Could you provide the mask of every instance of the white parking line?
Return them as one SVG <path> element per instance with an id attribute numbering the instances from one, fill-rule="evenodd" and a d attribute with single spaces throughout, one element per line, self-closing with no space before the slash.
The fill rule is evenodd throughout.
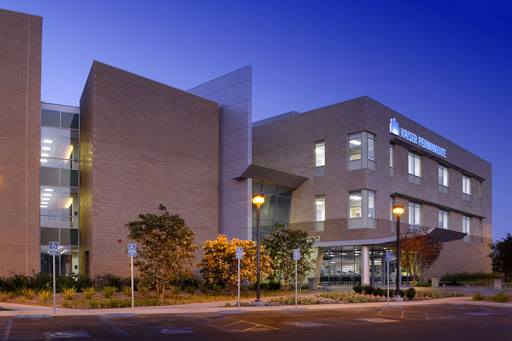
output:
<path id="1" fill-rule="evenodd" d="M 6 330 L 5 328 L 5 333 L 3 339 L 4 340 L 8 340 L 12 324 L 13 318 L 12 316 L 7 323 Z"/>
<path id="2" fill-rule="evenodd" d="M 125 336 L 130 336 L 130 334 L 126 332 L 125 332 L 108 321 L 103 318 L 104 317 L 99 316 L 100 320 L 102 321 L 120 333 Z"/>

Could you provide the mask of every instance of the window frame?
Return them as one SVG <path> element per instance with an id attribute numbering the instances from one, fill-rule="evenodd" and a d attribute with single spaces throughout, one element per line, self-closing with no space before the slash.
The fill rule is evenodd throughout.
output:
<path id="1" fill-rule="evenodd" d="M 315 195 L 315 232 L 323 232 L 325 228 L 325 224 L 326 204 L 325 195 L 323 194 L 319 194 L 321 195 Z M 319 219 L 318 216 L 319 201 L 323 201 L 323 219 Z"/>
<path id="2" fill-rule="evenodd" d="M 421 155 L 409 150 L 408 153 L 408 178 L 409 182 L 419 185 L 422 185 L 422 172 L 423 168 L 422 163 L 422 159 Z"/>

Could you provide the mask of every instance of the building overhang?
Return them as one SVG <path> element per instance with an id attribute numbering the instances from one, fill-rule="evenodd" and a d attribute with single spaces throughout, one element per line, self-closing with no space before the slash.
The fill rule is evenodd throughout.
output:
<path id="1" fill-rule="evenodd" d="M 352 240 L 336 241 L 318 241 L 314 242 L 313 247 L 327 247 L 350 246 L 377 245 L 385 247 L 394 247 L 396 242 L 396 235 L 394 235 L 385 237 L 365 239 Z M 428 236 L 431 237 L 440 239 L 443 242 L 448 242 L 461 239 L 465 237 L 466 233 L 459 232 L 440 228 L 431 228 L 426 231 Z"/>
<path id="2" fill-rule="evenodd" d="M 290 173 L 281 171 L 252 164 L 241 174 L 233 179 L 240 180 L 250 178 L 254 180 L 262 182 L 268 184 L 286 188 L 294 190 L 301 186 L 309 178 L 300 176 Z"/>

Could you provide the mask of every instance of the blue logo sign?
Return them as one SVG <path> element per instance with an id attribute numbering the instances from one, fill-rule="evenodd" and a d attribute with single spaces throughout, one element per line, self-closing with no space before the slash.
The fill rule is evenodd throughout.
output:
<path id="1" fill-rule="evenodd" d="M 131 257 L 136 257 L 137 255 L 137 248 L 136 244 L 128 244 L 128 256 Z"/>
<path id="2" fill-rule="evenodd" d="M 395 134 L 393 135 L 399 136 L 400 134 L 399 124 L 396 118 L 392 118 L 391 120 L 390 118 L 390 133 Z"/>
<path id="3" fill-rule="evenodd" d="M 388 251 L 386 253 L 386 261 L 389 262 L 391 261 L 391 253 L 392 252 Z"/>
<path id="4" fill-rule="evenodd" d="M 50 242 L 49 245 L 49 254 L 52 256 L 58 256 L 59 254 L 59 243 L 57 242 Z"/>
<path id="5" fill-rule="evenodd" d="M 236 247 L 236 259 L 243 259 L 243 248 L 241 247 Z"/>
<path id="6" fill-rule="evenodd" d="M 293 256 L 294 260 L 300 260 L 300 249 L 293 249 Z"/>

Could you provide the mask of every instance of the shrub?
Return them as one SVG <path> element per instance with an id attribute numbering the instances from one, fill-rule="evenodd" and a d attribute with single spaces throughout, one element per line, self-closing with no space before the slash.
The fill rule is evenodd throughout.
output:
<path id="1" fill-rule="evenodd" d="M 102 291 L 103 296 L 108 299 L 111 298 L 118 289 L 117 287 L 109 286 L 105 286 Z"/>
<path id="2" fill-rule="evenodd" d="M 65 289 L 70 288 L 75 286 L 75 280 L 71 277 L 56 277 L 56 287 L 58 291 L 62 293 Z"/>
<path id="3" fill-rule="evenodd" d="M 72 300 L 74 297 L 77 291 L 75 287 L 74 286 L 70 288 L 67 288 L 63 289 L 62 294 L 64 298 L 68 300 Z"/>
<path id="4" fill-rule="evenodd" d="M 501 274 L 493 273 L 486 273 L 480 272 L 476 273 L 472 273 L 464 272 L 466 273 L 461 273 L 447 274 L 441 277 L 441 281 L 451 282 L 452 285 L 460 285 L 460 282 L 491 282 L 495 278 L 501 278 Z"/>
<path id="5" fill-rule="evenodd" d="M 431 287 L 432 283 L 429 281 L 430 282 L 425 282 L 423 283 L 417 282 L 415 286 L 418 287 Z"/>
<path id="6" fill-rule="evenodd" d="M 402 297 L 406 296 L 405 295 L 405 291 L 400 289 L 399 291 L 399 295 Z M 393 290 L 393 295 L 396 295 L 396 291 Z M 391 294 L 391 291 L 390 292 Z"/>
<path id="7" fill-rule="evenodd" d="M 39 298 L 42 302 L 46 302 L 47 301 L 51 298 L 53 297 L 53 293 L 51 290 L 47 290 L 41 289 L 38 293 Z"/>
<path id="8" fill-rule="evenodd" d="M 90 299 L 95 295 L 96 291 L 96 289 L 95 288 L 91 286 L 91 287 L 83 289 L 84 296 L 86 299 Z"/>
<path id="9" fill-rule="evenodd" d="M 177 295 L 181 292 L 181 288 L 180 287 L 175 285 L 171 285 L 170 287 L 170 291 L 172 295 Z"/>
<path id="10" fill-rule="evenodd" d="M 262 288 L 266 290 L 279 290 L 281 289 L 281 285 L 280 281 L 275 281 L 276 280 L 272 281 L 264 281 L 262 284 Z"/>
<path id="11" fill-rule="evenodd" d="M 93 286 L 93 282 L 92 279 L 85 275 L 81 274 L 75 277 L 75 287 L 76 287 L 78 291 L 82 291 L 86 288 L 89 288 Z"/>
<path id="12" fill-rule="evenodd" d="M 131 291 L 131 286 L 126 286 L 122 288 L 122 290 L 123 294 L 127 296 L 131 296 L 132 292 Z"/>
<path id="13" fill-rule="evenodd" d="M 356 285 L 353 288 L 353 289 L 356 293 L 361 294 L 363 291 L 363 286 L 360 284 Z"/>
<path id="14" fill-rule="evenodd" d="M 375 290 L 373 294 L 375 295 L 373 296 L 384 296 L 386 295 L 386 291 L 382 288 L 375 288 Z"/>
<path id="15" fill-rule="evenodd" d="M 206 294 L 208 293 L 208 286 L 204 284 L 200 284 L 199 287 L 199 291 L 200 289 L 201 293 Z"/>
<path id="16" fill-rule="evenodd" d="M 137 291 L 143 296 L 144 296 L 149 292 L 149 288 L 148 287 L 141 284 L 138 284 L 136 288 Z"/>
<path id="17" fill-rule="evenodd" d="M 474 295 L 473 294 L 472 300 L 475 301 L 485 300 L 486 296 L 481 293 L 477 291 Z"/>
<path id="18" fill-rule="evenodd" d="M 103 279 L 103 287 L 107 287 L 106 286 L 110 287 L 114 287 L 118 288 L 123 286 L 123 285 L 121 277 L 116 276 L 111 274 L 107 274 Z"/>
<path id="19" fill-rule="evenodd" d="M 491 299 L 497 302 L 504 303 L 502 302 L 507 302 L 509 298 L 503 290 L 502 292 L 491 297 Z"/>
<path id="20" fill-rule="evenodd" d="M 416 295 L 416 291 L 415 289 L 411 287 L 412 288 L 407 289 L 405 292 L 405 296 L 409 299 L 413 299 Z"/>
<path id="21" fill-rule="evenodd" d="M 27 288 L 23 288 L 22 290 L 22 294 L 25 298 L 30 300 L 34 298 L 35 294 L 35 290 Z"/>
<path id="22" fill-rule="evenodd" d="M 365 285 L 363 288 L 364 292 L 369 295 L 374 294 L 372 293 L 376 290 L 375 289 L 373 286 L 369 285 Z"/>
<path id="23" fill-rule="evenodd" d="M 186 286 L 185 289 L 186 292 L 190 294 L 194 294 L 196 290 L 196 287 L 192 286 Z"/>
<path id="24" fill-rule="evenodd" d="M 222 285 L 216 284 L 214 284 L 212 288 L 213 289 L 215 293 L 219 294 L 222 290 L 223 289 Z M 254 291 L 256 289 L 255 287 Z"/>

